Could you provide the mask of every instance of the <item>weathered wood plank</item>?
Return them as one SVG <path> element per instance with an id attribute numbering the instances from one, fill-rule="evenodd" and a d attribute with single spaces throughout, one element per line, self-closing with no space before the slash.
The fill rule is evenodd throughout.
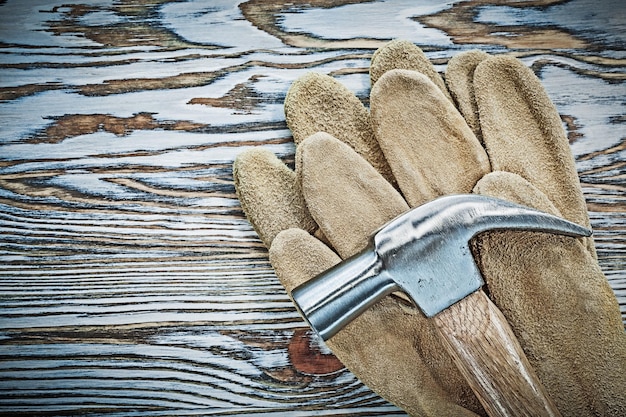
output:
<path id="1" fill-rule="evenodd" d="M 297 2 L 261 1 L 209 2 L 156 0 L 73 2 L 65 0 L 9 1 L 0 2 L 0 413 L 52 415 L 91 412 L 117 416 L 139 411 L 143 415 L 404 415 L 361 384 L 308 332 L 273 273 L 264 248 L 244 218 L 233 190 L 231 164 L 236 154 L 250 146 L 263 146 L 293 164 L 293 148 L 281 104 L 292 81 L 310 70 L 333 75 L 367 103 L 369 88 L 367 70 L 372 52 L 391 38 L 406 38 L 420 45 L 442 72 L 452 54 L 475 48 L 518 56 L 538 74 L 563 117 L 589 207 L 601 265 L 619 299 L 626 322 L 626 148 L 623 131 L 626 88 L 623 5 L 618 1 L 528 1 L 509 6 L 497 1 L 440 2 L 332 0 Z"/>

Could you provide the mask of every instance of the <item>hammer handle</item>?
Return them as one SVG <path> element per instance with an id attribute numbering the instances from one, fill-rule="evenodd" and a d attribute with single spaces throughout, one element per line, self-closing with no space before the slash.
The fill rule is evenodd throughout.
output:
<path id="1" fill-rule="evenodd" d="M 444 344 L 458 367 L 468 382 L 489 416 L 561 416 L 528 361 L 517 339 L 501 311 L 491 301 L 483 291 L 479 290 L 466 297 L 433 317 L 434 322 L 443 337 Z"/>

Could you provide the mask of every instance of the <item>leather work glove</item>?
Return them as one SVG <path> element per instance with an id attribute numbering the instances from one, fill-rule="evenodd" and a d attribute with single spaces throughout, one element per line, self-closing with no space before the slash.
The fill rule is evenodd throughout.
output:
<path id="1" fill-rule="evenodd" d="M 589 220 L 574 163 L 557 111 L 532 71 L 515 58 L 472 52 L 459 54 L 448 62 L 445 83 L 416 45 L 395 40 L 374 53 L 371 65 L 370 113 L 352 93 L 332 78 L 312 73 L 294 82 L 285 100 L 286 119 L 297 145 L 295 173 L 268 151 L 255 149 L 241 153 L 234 163 L 235 186 L 244 211 L 269 251 L 270 260 L 287 292 L 364 248 L 374 230 L 405 211 L 443 195 L 473 192 L 498 197 L 545 211 L 589 227 Z M 593 241 L 536 233 L 507 231 L 486 233 L 473 240 L 473 253 L 487 284 L 485 290 L 504 314 L 541 381 L 563 416 L 626 416 L 626 338 L 617 301 L 596 260 Z M 431 322 L 396 293 L 381 300 L 327 342 L 328 347 L 363 383 L 414 416 L 469 416 L 486 414 L 445 350 Z"/>

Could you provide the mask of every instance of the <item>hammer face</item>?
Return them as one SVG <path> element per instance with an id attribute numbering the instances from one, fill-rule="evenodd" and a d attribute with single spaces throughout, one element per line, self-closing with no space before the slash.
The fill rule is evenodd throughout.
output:
<path id="1" fill-rule="evenodd" d="M 292 291 L 292 297 L 301 314 L 325 341 L 331 337 L 382 297 L 398 289 L 396 283 L 382 269 L 381 260 L 371 245 L 362 252 L 342 262 L 301 286 Z"/>

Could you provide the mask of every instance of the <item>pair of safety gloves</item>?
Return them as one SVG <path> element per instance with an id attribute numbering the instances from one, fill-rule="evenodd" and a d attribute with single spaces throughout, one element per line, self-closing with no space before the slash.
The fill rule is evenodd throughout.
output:
<path id="1" fill-rule="evenodd" d="M 310 73 L 294 82 L 285 99 L 285 117 L 296 144 L 295 172 L 268 151 L 258 147 L 240 154 L 233 165 L 236 190 L 245 214 L 268 249 L 270 261 L 287 292 L 364 248 L 370 235 L 385 223 L 411 208 L 447 194 L 474 193 L 505 199 L 560 216 L 589 228 L 589 221 L 572 154 L 559 115 L 534 73 L 517 59 L 474 51 L 462 53 L 450 59 L 443 79 L 419 48 L 407 41 L 392 41 L 373 54 L 370 70 L 371 84 L 370 111 L 346 88 L 329 76 Z M 617 300 L 599 267 L 591 238 L 575 239 L 533 232 L 493 231 L 474 238 L 472 250 L 487 285 L 486 292 L 504 314 L 544 386 L 564 416 L 626 416 L 626 338 Z M 377 303 L 327 342 L 334 354 L 363 382 L 379 394 L 414 416 L 471 416 L 486 414 L 448 355 L 429 319 L 396 293 Z"/>

